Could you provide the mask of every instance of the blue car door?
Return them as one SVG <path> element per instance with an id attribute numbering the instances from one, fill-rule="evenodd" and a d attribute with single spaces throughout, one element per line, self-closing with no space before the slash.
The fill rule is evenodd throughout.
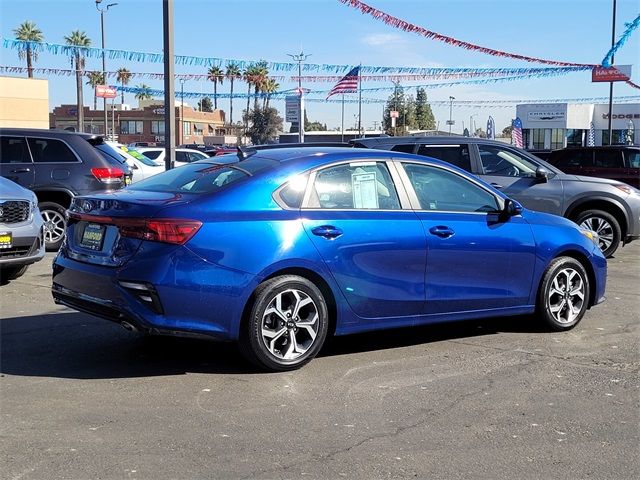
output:
<path id="1" fill-rule="evenodd" d="M 411 209 L 402 209 L 397 190 L 386 162 L 356 161 L 326 167 L 312 175 L 312 184 L 302 212 L 304 228 L 323 259 L 352 310 L 361 318 L 383 318 L 419 315 L 423 311 L 425 298 L 424 281 L 424 271 L 426 258 L 426 241 L 420 220 Z"/>
<path id="2" fill-rule="evenodd" d="M 417 163 L 404 163 L 402 172 L 407 178 L 409 193 L 416 205 L 416 212 L 423 225 L 427 240 L 428 252 L 425 273 L 426 295 L 425 313 L 432 314 L 524 306 L 529 303 L 535 259 L 535 244 L 531 227 L 520 215 L 505 218 L 497 213 L 500 208 L 500 203 L 492 192 L 480 184 L 444 167 Z"/>

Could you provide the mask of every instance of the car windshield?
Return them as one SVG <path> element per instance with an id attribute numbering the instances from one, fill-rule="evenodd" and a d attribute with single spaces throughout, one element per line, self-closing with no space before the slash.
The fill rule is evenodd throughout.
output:
<path id="1" fill-rule="evenodd" d="M 263 158 L 252 158 L 233 164 L 221 164 L 210 161 L 202 161 L 175 168 L 134 184 L 130 189 L 145 191 L 181 193 L 195 193 L 200 194 L 214 192 L 234 183 L 246 180 L 256 173 L 280 165 L 276 161 Z"/>

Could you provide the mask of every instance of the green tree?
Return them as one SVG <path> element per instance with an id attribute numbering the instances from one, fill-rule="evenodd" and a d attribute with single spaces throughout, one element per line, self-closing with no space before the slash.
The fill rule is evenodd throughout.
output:
<path id="1" fill-rule="evenodd" d="M 97 110 L 97 105 L 96 86 L 105 84 L 105 78 L 101 72 L 97 71 L 87 72 L 88 81 L 85 83 L 89 85 L 94 89 L 93 104 L 93 111 Z"/>
<path id="2" fill-rule="evenodd" d="M 280 86 L 277 81 L 271 78 L 268 78 L 263 88 L 265 95 L 263 98 L 263 109 L 269 106 L 271 95 L 279 90 Z"/>
<path id="3" fill-rule="evenodd" d="M 225 77 L 229 80 L 230 84 L 230 103 L 229 120 L 229 124 L 233 124 L 233 98 L 234 82 L 237 78 L 241 78 L 241 71 L 238 65 L 232 62 L 227 65 L 225 73 Z"/>
<path id="4" fill-rule="evenodd" d="M 434 130 L 436 127 L 436 121 L 430 105 L 428 101 L 426 92 L 424 88 L 418 88 L 416 94 L 416 114 L 417 128 L 421 130 Z"/>
<path id="5" fill-rule="evenodd" d="M 247 132 L 253 144 L 264 144 L 275 139 L 282 130 L 283 126 L 283 119 L 278 115 L 278 111 L 274 107 L 258 108 L 254 109 L 247 115 L 251 125 Z"/>
<path id="6" fill-rule="evenodd" d="M 41 31 L 34 22 L 26 21 L 13 30 L 16 39 L 27 42 L 42 42 L 44 37 Z M 38 52 L 32 49 L 31 44 L 27 44 L 18 50 L 18 55 L 20 59 L 26 58 L 28 74 L 28 78 L 33 78 L 33 62 L 38 60 Z"/>
<path id="7" fill-rule="evenodd" d="M 139 90 L 138 91 L 135 95 L 135 99 L 139 101 L 143 100 L 147 100 L 152 98 L 152 96 L 150 92 L 150 87 L 147 85 L 143 83 L 143 84 L 138 85 L 135 87 Z"/>
<path id="8" fill-rule="evenodd" d="M 64 37 L 66 44 L 71 46 L 78 47 L 74 49 L 71 58 L 72 66 L 75 64 L 77 103 L 77 125 L 78 131 L 83 132 L 84 130 L 84 113 L 83 90 L 82 80 L 85 64 L 85 58 L 83 48 L 90 47 L 91 41 L 84 31 L 76 30 L 69 35 Z"/>
<path id="9" fill-rule="evenodd" d="M 117 70 L 117 75 L 116 79 L 121 85 L 123 87 L 129 84 L 130 79 L 132 78 L 132 74 L 131 73 L 128 69 L 124 68 L 121 68 Z M 122 91 L 121 94 L 121 103 L 124 104 L 124 91 Z"/>
<path id="10" fill-rule="evenodd" d="M 502 137 L 507 137 L 507 138 L 511 137 L 513 127 L 511 126 L 513 125 L 509 125 L 502 129 Z"/>
<path id="11" fill-rule="evenodd" d="M 214 89 L 214 109 L 218 110 L 217 103 L 217 85 L 223 83 L 224 73 L 220 67 L 213 66 L 208 69 L 207 75 L 207 79 L 213 83 Z"/>
<path id="12" fill-rule="evenodd" d="M 485 131 L 481 128 L 477 128 L 474 133 L 474 137 L 481 138 L 486 138 L 487 136 Z"/>
<path id="13" fill-rule="evenodd" d="M 211 101 L 208 97 L 204 97 L 199 101 L 198 102 L 198 108 L 200 111 L 207 112 L 212 112 L 213 110 Z"/>

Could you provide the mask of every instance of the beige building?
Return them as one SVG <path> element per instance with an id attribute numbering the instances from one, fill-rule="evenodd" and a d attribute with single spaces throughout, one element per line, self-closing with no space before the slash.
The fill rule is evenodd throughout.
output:
<path id="1" fill-rule="evenodd" d="M 33 128 L 49 129 L 49 105 L 48 80 L 0 76 L 0 127 Z"/>

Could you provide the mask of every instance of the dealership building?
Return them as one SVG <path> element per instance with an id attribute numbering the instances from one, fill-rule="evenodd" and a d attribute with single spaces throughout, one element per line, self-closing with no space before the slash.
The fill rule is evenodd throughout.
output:
<path id="1" fill-rule="evenodd" d="M 556 104 L 521 104 L 516 106 L 516 114 L 522 122 L 524 148 L 531 150 L 552 150 L 566 147 L 587 145 L 590 126 L 593 122 L 595 133 L 595 145 L 609 145 L 608 123 L 609 119 L 609 104 L 582 104 L 558 103 Z M 624 144 L 630 127 L 634 132 L 636 127 L 640 127 L 640 104 L 614 104 L 612 111 L 612 144 Z M 635 145 L 640 144 L 640 133 L 636 133 L 631 136 Z"/>

